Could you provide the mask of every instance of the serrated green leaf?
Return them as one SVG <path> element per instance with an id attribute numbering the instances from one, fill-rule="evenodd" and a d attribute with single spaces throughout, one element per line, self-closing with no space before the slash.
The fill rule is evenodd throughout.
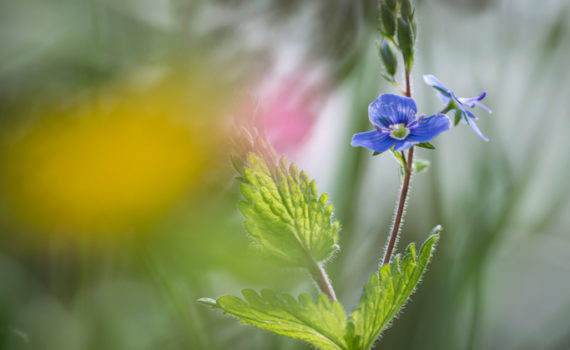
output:
<path id="1" fill-rule="evenodd" d="M 305 294 L 300 295 L 298 300 L 287 294 L 277 294 L 269 290 L 264 290 L 259 294 L 252 290 L 247 289 L 242 292 L 245 300 L 232 296 L 223 296 L 216 301 L 216 305 L 225 312 L 239 319 L 242 323 L 247 324 L 278 334 L 305 341 L 321 349 L 329 350 L 349 349 L 345 339 L 346 329 L 346 315 L 340 303 L 336 301 L 330 302 L 327 296 L 321 294 L 315 303 L 309 295 Z"/>
<path id="2" fill-rule="evenodd" d="M 256 152 L 248 154 L 248 165 L 243 172 L 246 182 L 241 185 L 241 192 L 245 200 L 239 203 L 239 207 L 245 219 L 244 225 L 253 242 L 253 246 L 261 255 L 288 266 L 305 267 L 310 264 L 327 260 L 337 248 L 339 223 L 332 219 L 333 206 L 327 204 L 327 196 L 319 196 L 315 181 L 311 181 L 304 171 L 299 172 L 294 164 L 288 165 L 285 156 L 278 159 L 273 150 L 262 140 L 257 140 Z"/>
<path id="3" fill-rule="evenodd" d="M 431 256 L 435 244 L 438 239 L 441 229 L 438 225 L 421 247 L 417 256 L 414 243 L 409 245 L 403 258 L 396 256 L 391 263 L 381 267 L 378 274 L 373 274 L 364 288 L 359 305 L 350 317 L 348 329 L 353 333 L 349 335 L 349 343 L 354 345 L 353 349 L 370 349 L 382 331 L 386 329 L 394 317 L 402 307 L 413 292 L 419 281 Z"/>

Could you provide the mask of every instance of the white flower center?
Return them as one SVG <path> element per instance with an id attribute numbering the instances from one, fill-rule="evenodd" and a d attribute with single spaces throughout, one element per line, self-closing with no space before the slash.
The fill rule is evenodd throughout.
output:
<path id="1" fill-rule="evenodd" d="M 398 123 L 400 124 L 394 124 L 390 126 L 390 136 L 395 139 L 398 140 L 402 140 L 404 139 L 409 135 L 410 131 L 406 126 L 406 124 L 402 123 Z"/>

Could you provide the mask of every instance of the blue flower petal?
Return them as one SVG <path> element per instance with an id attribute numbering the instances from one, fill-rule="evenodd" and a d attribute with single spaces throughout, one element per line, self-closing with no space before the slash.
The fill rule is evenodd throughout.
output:
<path id="1" fill-rule="evenodd" d="M 382 94 L 374 101 L 369 106 L 368 110 L 370 122 L 377 127 L 386 128 L 392 124 L 403 123 L 407 124 L 412 122 L 417 111 L 416 104 L 412 98 L 404 97 L 391 94 Z"/>
<path id="2" fill-rule="evenodd" d="M 436 90 L 437 97 L 442 101 L 444 105 L 448 105 L 451 100 L 451 97 L 447 95 L 445 95 L 438 90 L 437 92 Z"/>
<path id="3" fill-rule="evenodd" d="M 463 109 L 464 115 L 467 122 L 467 116 L 475 120 L 476 120 L 480 119 L 470 111 L 467 109 Z"/>
<path id="4" fill-rule="evenodd" d="M 485 105 L 477 101 L 476 101 L 473 103 L 477 106 L 478 106 L 487 112 L 487 113 L 492 114 L 492 110 Z"/>
<path id="5" fill-rule="evenodd" d="M 482 92 L 479 96 L 475 97 L 465 98 L 459 98 L 460 101 L 465 105 L 466 105 L 471 108 L 475 108 L 477 105 L 488 113 L 491 114 L 492 112 L 489 108 L 480 102 L 479 101 L 483 100 L 486 95 L 486 92 Z"/>
<path id="6" fill-rule="evenodd" d="M 467 120 L 467 122 L 473 131 L 481 138 L 485 141 L 488 142 L 489 140 L 479 129 L 476 124 L 473 120 Z"/>
<path id="7" fill-rule="evenodd" d="M 410 133 L 407 138 L 407 139 L 411 141 L 422 142 L 426 142 L 432 139 L 441 133 L 449 129 L 451 125 L 450 120 L 443 114 L 438 114 L 432 116 L 428 118 L 423 118 L 420 123 L 410 129 Z"/>
<path id="8" fill-rule="evenodd" d="M 383 152 L 391 148 L 394 144 L 395 140 L 390 137 L 388 133 L 381 133 L 375 130 L 372 131 L 354 134 L 351 142 L 351 146 L 356 147 L 360 146 L 378 152 Z"/>
<path id="9" fill-rule="evenodd" d="M 434 75 L 424 75 L 423 77 L 424 81 L 426 84 L 435 88 L 443 94 L 447 94 L 448 98 L 451 93 L 451 91 L 443 85 L 443 83 L 437 79 Z"/>
<path id="10" fill-rule="evenodd" d="M 488 142 L 488 138 L 483 135 L 473 120 L 478 120 L 477 116 L 471 112 L 468 108 L 474 108 L 478 106 L 487 112 L 492 114 L 492 111 L 486 106 L 479 102 L 486 97 L 486 92 L 481 93 L 479 96 L 467 98 L 458 98 L 453 92 L 448 89 L 433 75 L 424 75 L 423 77 L 425 82 L 436 89 L 438 97 L 450 108 L 453 110 L 460 111 L 463 121 L 467 123 L 476 134 L 484 140 Z M 425 138 L 430 135 L 431 127 L 423 130 L 419 124 L 418 127 L 413 127 L 408 138 L 411 140 L 420 140 L 420 138 Z M 441 132 L 440 131 L 431 136 L 431 138 Z M 430 119 L 429 117 L 426 121 Z"/>
<path id="11" fill-rule="evenodd" d="M 396 141 L 395 145 L 394 146 L 394 151 L 402 151 L 407 149 L 415 145 L 417 142 L 412 141 L 408 139 Z"/>

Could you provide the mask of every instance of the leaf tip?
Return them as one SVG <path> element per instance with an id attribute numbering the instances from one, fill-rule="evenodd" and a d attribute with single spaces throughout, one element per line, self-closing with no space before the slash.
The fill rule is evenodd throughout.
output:
<path id="1" fill-rule="evenodd" d="M 438 226 L 435 226 L 432 230 L 430 234 L 430 236 L 435 236 L 435 235 L 439 236 L 439 235 L 442 231 L 443 229 L 441 225 L 436 225 Z"/>
<path id="2" fill-rule="evenodd" d="M 195 300 L 199 303 L 213 308 L 217 308 L 219 307 L 216 300 L 211 298 L 205 297 Z"/>

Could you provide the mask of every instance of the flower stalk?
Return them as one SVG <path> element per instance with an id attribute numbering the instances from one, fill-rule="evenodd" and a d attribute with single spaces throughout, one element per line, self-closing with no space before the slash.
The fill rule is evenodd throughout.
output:
<path id="1" fill-rule="evenodd" d="M 404 178 L 402 184 L 394 221 L 386 250 L 383 258 L 382 265 L 389 264 L 392 256 L 394 248 L 397 242 L 405 207 L 408 194 L 412 171 L 414 151 L 413 145 L 408 151 L 408 156 L 406 162 L 406 166 L 404 169 Z M 405 93 L 406 97 L 411 97 L 411 88 L 409 71 L 406 70 L 405 76 L 406 86 L 406 91 Z"/>

